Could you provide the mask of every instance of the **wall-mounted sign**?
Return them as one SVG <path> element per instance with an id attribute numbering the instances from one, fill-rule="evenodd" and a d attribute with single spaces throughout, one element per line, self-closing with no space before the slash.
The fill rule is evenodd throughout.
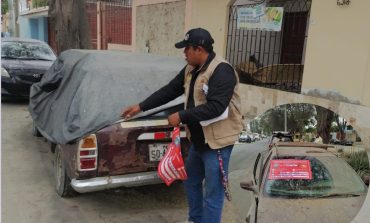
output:
<path id="1" fill-rule="evenodd" d="M 281 160 L 272 160 L 270 164 L 270 170 L 268 178 L 270 180 L 282 180 L 301 179 L 305 179 L 309 180 L 312 179 L 312 173 L 311 169 L 310 162 L 309 160 L 303 160 L 287 159 L 283 159 Z"/>
<path id="2" fill-rule="evenodd" d="M 283 18 L 283 7 L 265 7 L 262 5 L 258 5 L 253 7 L 246 7 L 238 8 L 237 13 L 238 14 L 237 21 L 237 29 L 254 29 L 270 31 L 281 31 L 281 27 Z"/>

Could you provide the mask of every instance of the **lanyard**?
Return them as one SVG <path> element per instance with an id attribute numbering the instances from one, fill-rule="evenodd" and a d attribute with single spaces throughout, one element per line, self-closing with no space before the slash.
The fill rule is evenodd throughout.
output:
<path id="1" fill-rule="evenodd" d="M 222 182 L 225 194 L 225 198 L 226 197 L 228 201 L 230 201 L 232 200 L 231 193 L 229 187 L 229 183 L 227 175 L 223 167 L 223 163 L 221 150 L 219 148 L 217 151 L 217 154 L 219 162 L 220 169 L 222 178 Z"/>

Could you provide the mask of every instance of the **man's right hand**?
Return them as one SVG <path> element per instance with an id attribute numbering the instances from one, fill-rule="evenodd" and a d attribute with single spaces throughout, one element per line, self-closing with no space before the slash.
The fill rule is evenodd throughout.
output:
<path id="1" fill-rule="evenodd" d="M 134 105 L 133 105 L 123 109 L 121 113 L 121 117 L 125 119 L 128 119 L 134 116 L 140 112 L 141 110 L 140 106 L 138 105 L 140 104 L 136 104 Z"/>

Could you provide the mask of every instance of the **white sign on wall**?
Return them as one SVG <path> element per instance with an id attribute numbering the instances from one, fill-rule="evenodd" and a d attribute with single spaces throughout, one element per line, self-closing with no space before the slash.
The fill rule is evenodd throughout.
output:
<path id="1" fill-rule="evenodd" d="M 283 7 L 265 7 L 262 5 L 258 5 L 253 7 L 243 7 L 237 9 L 237 29 L 253 29 L 271 31 L 281 31 L 282 22 L 283 18 Z"/>

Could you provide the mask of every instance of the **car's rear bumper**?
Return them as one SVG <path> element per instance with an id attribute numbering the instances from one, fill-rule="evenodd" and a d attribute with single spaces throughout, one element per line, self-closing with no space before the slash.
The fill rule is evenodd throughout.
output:
<path id="1" fill-rule="evenodd" d="M 109 189 L 121 187 L 131 187 L 163 183 L 163 182 L 159 177 L 156 170 L 151 172 L 143 172 L 139 173 L 122 175 L 118 176 L 112 176 L 92 178 L 92 179 L 81 180 L 71 179 L 71 185 L 74 190 L 80 193 L 84 193 Z"/>

